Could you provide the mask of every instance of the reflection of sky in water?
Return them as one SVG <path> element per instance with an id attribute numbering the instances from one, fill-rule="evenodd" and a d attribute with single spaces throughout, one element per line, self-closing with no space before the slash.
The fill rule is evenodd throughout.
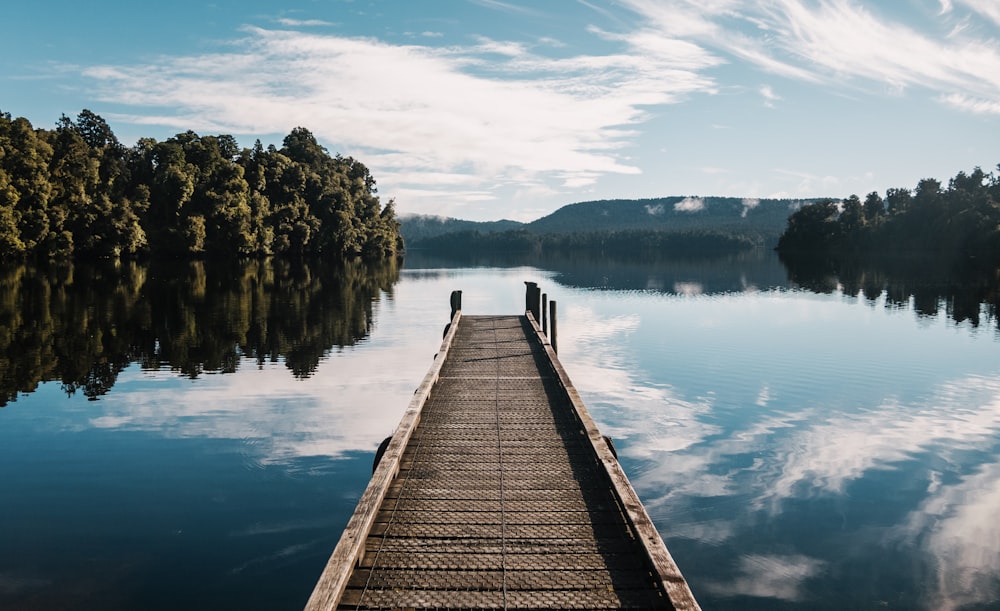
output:
<path id="1" fill-rule="evenodd" d="M 390 299 L 378 302 L 371 338 L 328 355 L 311 378 L 297 381 L 283 364 L 242 361 L 236 374 L 206 374 L 193 381 L 171 372 L 127 368 L 109 394 L 94 402 L 65 397 L 56 384 L 47 384 L 0 411 L 0 475 L 6 486 L 0 509 L 0 544 L 21 560 L 0 562 L 0 593 L 61 591 L 75 600 L 99 600 L 115 607 L 113 592 L 134 591 L 137 600 L 163 600 L 162 608 L 214 603 L 235 587 L 246 591 L 249 606 L 273 607 L 276 580 L 296 583 L 281 595 L 305 598 L 370 475 L 370 456 L 381 439 L 390 434 L 431 362 L 447 318 L 449 291 L 461 288 L 466 313 L 512 313 L 523 308 L 523 280 L 536 280 L 559 305 L 559 353 L 604 433 L 614 437 L 624 466 L 704 608 L 725 608 L 906 607 L 953 610 L 967 604 L 1000 604 L 1000 519 L 1000 366 L 993 331 L 954 326 L 942 316 L 915 322 L 913 313 L 834 295 L 773 291 L 706 295 L 697 281 L 678 284 L 673 295 L 640 291 L 593 292 L 559 286 L 546 271 L 519 269 L 405 270 Z M 165 580 L 212 581 L 185 599 L 172 585 L 135 585 L 164 561 L 171 564 Z M 121 536 L 135 538 L 115 558 L 102 551 Z M 99 575 L 68 579 L 84 568 Z"/>
<path id="2" fill-rule="evenodd" d="M 1000 422 L 1000 370 L 994 331 L 955 326 L 942 316 L 915 324 L 913 314 L 847 298 L 785 292 L 699 297 L 691 290 L 678 295 L 577 293 L 565 318 L 574 322 L 561 341 L 562 359 L 604 431 L 614 436 L 627 471 L 705 608 L 746 604 L 763 608 L 783 604 L 876 607 L 885 604 L 949 610 L 973 603 L 1000 605 Z"/>

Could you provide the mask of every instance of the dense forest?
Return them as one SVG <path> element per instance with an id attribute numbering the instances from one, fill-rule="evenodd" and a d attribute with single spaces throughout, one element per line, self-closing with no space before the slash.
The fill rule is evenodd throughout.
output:
<path id="1" fill-rule="evenodd" d="M 4 260 L 23 259 L 99 258 L 142 255 L 184 257 L 238 257 L 276 255 L 322 255 L 326 257 L 386 257 L 400 252 L 402 244 L 392 200 L 382 207 L 376 192 L 375 181 L 364 164 L 350 157 L 330 156 L 307 128 L 295 128 L 285 137 L 281 149 L 256 142 L 252 148 L 240 148 L 232 135 L 201 136 L 189 130 L 162 142 L 143 137 L 133 147 L 122 146 L 103 117 L 84 109 L 75 120 L 63 116 L 52 129 L 35 129 L 27 119 L 0 112 L 0 255 Z"/>
<path id="2" fill-rule="evenodd" d="M 789 217 L 786 230 L 778 241 L 778 250 L 784 261 L 805 257 L 847 260 L 911 257 L 933 258 L 938 264 L 964 268 L 997 269 L 1000 265 L 1000 176 L 984 172 L 978 167 L 969 173 L 959 172 L 944 188 L 939 180 L 928 178 L 920 181 L 915 189 L 889 188 L 883 198 L 878 192 L 869 193 L 863 202 L 855 194 L 841 201 L 825 200 L 804 206 Z"/>

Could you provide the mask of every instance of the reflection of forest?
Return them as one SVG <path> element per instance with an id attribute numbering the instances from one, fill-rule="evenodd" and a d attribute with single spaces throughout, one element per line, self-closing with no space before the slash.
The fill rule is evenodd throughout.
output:
<path id="1" fill-rule="evenodd" d="M 406 269 L 427 269 L 466 266 L 508 267 L 531 266 L 554 272 L 556 281 L 565 286 L 588 289 L 662 292 L 666 293 L 715 294 L 753 290 L 767 290 L 785 288 L 788 283 L 786 271 L 773 252 L 759 249 L 730 254 L 711 256 L 665 257 L 644 261 L 633 258 L 600 257 L 584 252 L 566 254 L 530 255 L 526 254 L 489 256 L 469 255 L 460 259 L 429 255 L 419 251 L 408 251 L 406 258 Z"/>
<path id="2" fill-rule="evenodd" d="M 886 307 L 903 308 L 912 308 L 918 316 L 935 317 L 943 309 L 948 317 L 956 323 L 967 322 L 978 328 L 983 318 L 1000 326 L 998 311 L 1000 307 L 1000 278 L 999 274 L 972 270 L 957 273 L 948 262 L 926 258 L 883 259 L 875 263 L 824 258 L 797 257 L 793 260 L 782 260 L 787 267 L 790 282 L 817 293 L 831 293 L 837 290 L 852 296 L 862 295 L 871 303 L 885 295 Z"/>
<path id="3" fill-rule="evenodd" d="M 565 286 L 591 289 L 655 291 L 670 294 L 698 294 L 709 295 L 755 290 L 765 291 L 798 287 L 819 293 L 832 293 L 838 290 L 853 296 L 862 294 L 873 304 L 884 295 L 887 308 L 911 308 L 920 316 L 937 316 L 942 308 L 955 323 L 967 322 L 978 327 L 984 317 L 1000 326 L 997 316 L 1000 305 L 1000 276 L 973 272 L 958 274 L 942 261 L 905 259 L 872 263 L 846 263 L 820 258 L 782 261 L 772 251 L 752 250 L 729 256 L 668 258 L 645 262 L 628 259 L 600 258 L 586 255 L 534 256 L 525 254 L 488 256 L 469 255 L 460 259 L 430 256 L 418 251 L 407 253 L 406 269 L 435 269 L 466 266 L 506 267 L 531 266 L 554 272 L 556 281 Z"/>
<path id="4" fill-rule="evenodd" d="M 297 378 L 313 374 L 324 354 L 335 347 L 348 346 L 365 337 L 371 329 L 373 305 L 382 291 L 390 291 L 399 276 L 396 262 L 309 263 L 267 260 L 217 265 L 202 262 L 108 263 L 103 266 L 66 265 L 52 266 L 17 265 L 0 268 L 0 406 L 46 381 L 60 381 L 68 394 L 80 390 L 91 399 L 108 392 L 121 371 L 134 361 L 151 370 L 166 367 L 194 378 L 204 371 L 233 372 L 243 356 L 262 362 L 282 359 Z"/>

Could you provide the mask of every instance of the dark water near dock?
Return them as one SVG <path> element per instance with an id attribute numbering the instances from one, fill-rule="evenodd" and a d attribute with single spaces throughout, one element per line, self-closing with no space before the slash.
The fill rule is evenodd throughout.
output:
<path id="1" fill-rule="evenodd" d="M 53 609 L 301 608 L 369 478 L 374 450 L 396 425 L 440 341 L 451 289 L 462 289 L 468 313 L 514 313 L 523 308 L 523 280 L 537 281 L 559 305 L 560 356 L 603 432 L 613 437 L 625 469 L 704 609 L 1000 609 L 1000 334 L 997 289 L 986 282 L 861 270 L 793 270 L 792 277 L 770 252 L 731 258 L 637 263 L 577 259 L 450 262 L 409 257 L 404 266 L 249 264 L 221 268 L 203 265 L 0 269 L 0 540 L 0 608 Z"/>

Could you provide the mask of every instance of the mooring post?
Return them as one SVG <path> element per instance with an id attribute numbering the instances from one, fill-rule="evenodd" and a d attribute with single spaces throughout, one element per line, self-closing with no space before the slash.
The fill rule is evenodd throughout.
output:
<path id="1" fill-rule="evenodd" d="M 538 307 L 535 302 L 536 296 L 536 292 L 538 289 L 537 283 L 525 281 L 526 288 L 525 303 L 525 311 L 533 313 L 537 321 L 538 311 Z"/>
<path id="2" fill-rule="evenodd" d="M 451 316 L 450 314 L 449 322 L 445 325 L 442 337 L 446 337 L 450 329 L 451 325 L 456 313 L 462 309 L 462 290 L 453 290 L 450 296 Z"/>
<path id="3" fill-rule="evenodd" d="M 547 328 L 547 294 L 543 292 L 541 300 L 541 312 L 542 318 L 541 322 L 542 330 L 543 334 L 548 335 Z"/>
<path id="4" fill-rule="evenodd" d="M 556 301 L 554 300 L 549 301 L 550 314 L 549 316 L 550 320 L 549 324 L 550 328 L 550 336 L 549 334 L 550 343 L 554 352 L 558 353 L 557 342 L 557 316 Z"/>

